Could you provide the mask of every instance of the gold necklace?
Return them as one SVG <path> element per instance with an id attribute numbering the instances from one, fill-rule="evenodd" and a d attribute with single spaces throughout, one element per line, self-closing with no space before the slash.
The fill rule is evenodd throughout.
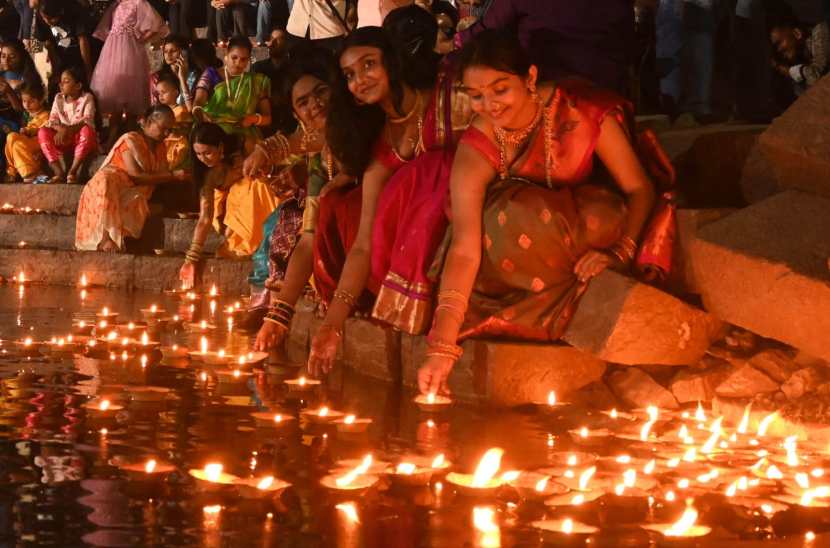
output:
<path id="1" fill-rule="evenodd" d="M 541 120 L 544 109 L 541 99 L 535 99 L 536 105 L 536 111 L 533 119 L 530 124 L 522 128 L 514 130 L 509 130 L 498 127 L 493 128 L 499 146 L 500 158 L 500 166 L 499 170 L 501 179 L 507 179 L 508 174 L 507 159 L 507 147 L 508 145 L 515 149 L 524 144 Z"/>
<path id="2" fill-rule="evenodd" d="M 420 92 L 416 91 L 416 99 L 415 103 L 409 113 L 408 113 L 402 117 L 389 119 L 390 124 L 394 124 L 396 125 L 404 123 L 410 120 L 415 113 L 420 110 L 421 102 L 421 96 Z"/>
<path id="3" fill-rule="evenodd" d="M 228 89 L 228 105 L 235 105 L 237 99 L 241 91 L 242 83 L 241 79 L 244 73 L 239 76 L 240 80 L 235 93 L 233 91 L 231 86 L 231 82 L 228 69 L 225 66 L 224 69 L 226 86 Z"/>
<path id="4" fill-rule="evenodd" d="M 412 158 L 417 157 L 420 153 L 426 151 L 423 138 L 423 124 L 424 114 L 420 111 L 421 103 L 421 96 L 418 92 L 415 108 L 403 118 L 408 121 L 417 111 L 417 138 L 409 138 L 411 144 L 413 148 L 413 154 Z M 386 125 L 388 142 L 391 149 L 396 158 L 402 163 L 406 163 L 408 160 L 403 158 L 403 156 L 395 146 L 391 127 L 392 123 L 398 124 L 397 121 L 390 119 L 388 124 Z M 404 128 L 404 135 L 406 132 L 406 128 Z"/>

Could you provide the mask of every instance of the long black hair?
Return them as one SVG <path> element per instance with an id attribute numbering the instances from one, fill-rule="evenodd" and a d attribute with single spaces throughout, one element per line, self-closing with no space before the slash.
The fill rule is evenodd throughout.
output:
<path id="1" fill-rule="evenodd" d="M 222 61 L 216 55 L 216 49 L 209 39 L 196 39 L 191 44 L 189 49 L 190 55 L 191 65 L 201 71 L 203 71 L 210 67 L 217 68 L 222 67 Z"/>
<path id="2" fill-rule="evenodd" d="M 503 30 L 487 29 L 478 34 L 467 43 L 460 52 L 457 59 L 461 76 L 469 68 L 475 66 L 482 66 L 522 77 L 526 77 L 532 64 L 523 49 L 517 35 L 511 31 Z"/>
<path id="3" fill-rule="evenodd" d="M 213 123 L 200 123 L 195 126 L 190 135 L 191 151 L 191 156 L 193 160 L 193 178 L 198 192 L 204 184 L 209 169 L 206 165 L 199 161 L 194 149 L 195 143 L 216 147 L 222 147 L 224 153 L 222 162 L 227 165 L 231 165 L 234 161 L 235 157 L 242 149 L 240 140 L 237 136 L 228 134 L 218 125 Z"/>
<path id="4" fill-rule="evenodd" d="M 403 78 L 411 86 L 417 89 L 425 89 L 433 87 L 436 81 L 441 56 L 434 51 L 437 40 L 439 30 L 437 22 L 434 16 L 422 8 L 414 4 L 404 7 L 398 8 L 390 12 L 383 21 L 383 28 L 399 55 L 405 70 Z"/>
<path id="5" fill-rule="evenodd" d="M 0 49 L 5 48 L 13 49 L 20 60 L 22 64 L 21 70 L 19 71 L 25 84 L 43 86 L 43 81 L 35 66 L 33 59 L 25 47 L 22 41 L 16 39 L 4 41 L 0 44 Z"/>

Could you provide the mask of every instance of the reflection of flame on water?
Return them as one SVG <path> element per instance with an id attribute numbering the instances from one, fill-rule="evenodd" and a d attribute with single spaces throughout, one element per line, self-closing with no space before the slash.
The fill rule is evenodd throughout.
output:
<path id="1" fill-rule="evenodd" d="M 480 536 L 478 540 L 478 545 L 482 547 L 492 548 L 501 546 L 500 537 L 500 531 L 499 526 L 494 522 L 495 511 L 490 507 L 477 507 L 473 507 L 473 522 L 475 529 L 479 532 Z"/>
<path id="2" fill-rule="evenodd" d="M 586 470 L 580 475 L 578 484 L 580 492 L 587 490 L 588 484 L 593 476 L 597 470 L 595 466 L 594 466 Z"/>
<path id="3" fill-rule="evenodd" d="M 490 448 L 482 458 L 473 476 L 471 487 L 485 487 L 496 474 L 498 472 L 504 451 L 499 448 Z"/>
<path id="4" fill-rule="evenodd" d="M 356 508 L 355 504 L 351 502 L 337 504 L 335 507 L 338 511 L 342 512 L 350 522 L 355 523 L 360 523 L 358 514 Z"/>
<path id="5" fill-rule="evenodd" d="M 750 402 L 745 408 L 743 416 L 737 430 L 737 434 L 746 434 L 748 430 L 749 423 L 750 417 L 750 412 L 752 404 Z"/>
<path id="6" fill-rule="evenodd" d="M 692 504 L 694 500 L 690 499 L 687 499 L 687 507 L 680 519 L 664 532 L 665 536 L 678 537 L 687 536 L 689 531 L 694 525 L 698 517 L 698 513 Z"/>
<path id="7" fill-rule="evenodd" d="M 816 488 L 805 491 L 802 496 L 799 503 L 802 506 L 811 506 L 813 500 L 817 498 L 825 498 L 830 497 L 830 486 L 821 486 Z"/>

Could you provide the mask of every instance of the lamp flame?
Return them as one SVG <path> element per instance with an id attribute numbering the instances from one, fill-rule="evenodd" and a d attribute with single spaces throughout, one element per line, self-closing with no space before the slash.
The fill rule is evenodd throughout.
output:
<path id="1" fill-rule="evenodd" d="M 562 526 L 562 532 L 565 534 L 571 534 L 573 530 L 573 521 L 571 518 L 567 518 L 563 521 Z"/>
<path id="2" fill-rule="evenodd" d="M 373 460 L 371 454 L 365 456 L 361 464 L 343 476 L 336 479 L 335 482 L 337 486 L 342 488 L 347 487 L 353 483 L 359 476 L 365 474 L 371 466 Z"/>
<path id="3" fill-rule="evenodd" d="M 750 416 L 750 412 L 752 404 L 750 402 L 745 408 L 743 416 L 737 430 L 737 433 L 742 434 L 746 434 L 748 430 Z"/>
<path id="4" fill-rule="evenodd" d="M 439 454 L 439 455 L 435 457 L 435 458 L 431 464 L 431 468 L 440 468 L 444 465 L 445 461 L 445 459 L 444 454 Z"/>
<path id="5" fill-rule="evenodd" d="M 544 493 L 546 487 L 549 480 L 549 477 L 546 476 L 538 481 L 535 486 L 535 490 L 540 493 Z"/>
<path id="6" fill-rule="evenodd" d="M 412 475 L 416 470 L 416 465 L 412 463 L 404 462 L 403 463 L 399 463 L 396 469 L 396 474 L 408 475 Z"/>
<path id="7" fill-rule="evenodd" d="M 267 490 L 273 485 L 274 481 L 274 476 L 268 476 L 259 481 L 257 485 L 257 489 L 262 490 Z"/>
<path id="8" fill-rule="evenodd" d="M 777 411 L 770 414 L 763 419 L 760 423 L 757 432 L 758 436 L 764 436 L 772 422 L 777 418 L 778 414 Z"/>
<path id="9" fill-rule="evenodd" d="M 341 503 L 336 505 L 335 508 L 339 511 L 343 513 L 350 522 L 355 523 L 360 523 L 358 514 L 354 503 L 349 502 L 347 503 Z"/>
<path id="10" fill-rule="evenodd" d="M 150 474 L 156 469 L 157 463 L 158 462 L 154 459 L 149 459 L 145 465 L 145 473 Z"/>
<path id="11" fill-rule="evenodd" d="M 200 338 L 200 348 L 202 354 L 207 353 L 208 349 L 208 343 L 207 339 L 204 336 Z"/>
<path id="12" fill-rule="evenodd" d="M 556 396 L 555 391 L 550 391 L 548 394 L 547 398 L 547 402 L 549 406 L 555 406 L 556 402 Z"/>
<path id="13" fill-rule="evenodd" d="M 687 499 L 687 507 L 680 519 L 664 532 L 665 536 L 676 537 L 686 536 L 689 531 L 694 525 L 698 517 L 698 513 L 692 505 L 692 499 Z"/>
<path id="14" fill-rule="evenodd" d="M 100 411 L 105 411 L 109 409 L 110 405 L 110 401 L 107 399 L 105 399 L 100 402 L 99 407 Z"/>
<path id="15" fill-rule="evenodd" d="M 223 470 L 223 465 L 218 463 L 209 463 L 204 468 L 204 473 L 208 481 L 213 482 L 217 482 L 220 480 Z"/>
<path id="16" fill-rule="evenodd" d="M 349 415 L 344 418 L 344 424 L 354 424 L 354 423 L 356 419 L 355 415 Z"/>
<path id="17" fill-rule="evenodd" d="M 499 469 L 501 461 L 504 451 L 499 448 L 490 448 L 482 458 L 474 474 L 472 481 L 472 487 L 483 487 L 487 485 L 491 479 L 495 476 Z"/>
<path id="18" fill-rule="evenodd" d="M 597 467 L 593 466 L 586 470 L 580 475 L 578 485 L 580 491 L 585 491 L 587 488 L 587 486 L 593 476 L 596 472 L 596 468 Z"/>

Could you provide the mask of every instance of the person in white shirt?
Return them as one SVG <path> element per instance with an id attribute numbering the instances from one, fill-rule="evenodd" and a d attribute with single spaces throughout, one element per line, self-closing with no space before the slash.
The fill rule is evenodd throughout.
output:
<path id="1" fill-rule="evenodd" d="M 319 46 L 336 51 L 343 37 L 350 32 L 353 26 L 350 21 L 353 17 L 354 0 L 294 0 L 291 12 L 286 27 L 287 32 L 295 39 L 309 39 Z"/>

